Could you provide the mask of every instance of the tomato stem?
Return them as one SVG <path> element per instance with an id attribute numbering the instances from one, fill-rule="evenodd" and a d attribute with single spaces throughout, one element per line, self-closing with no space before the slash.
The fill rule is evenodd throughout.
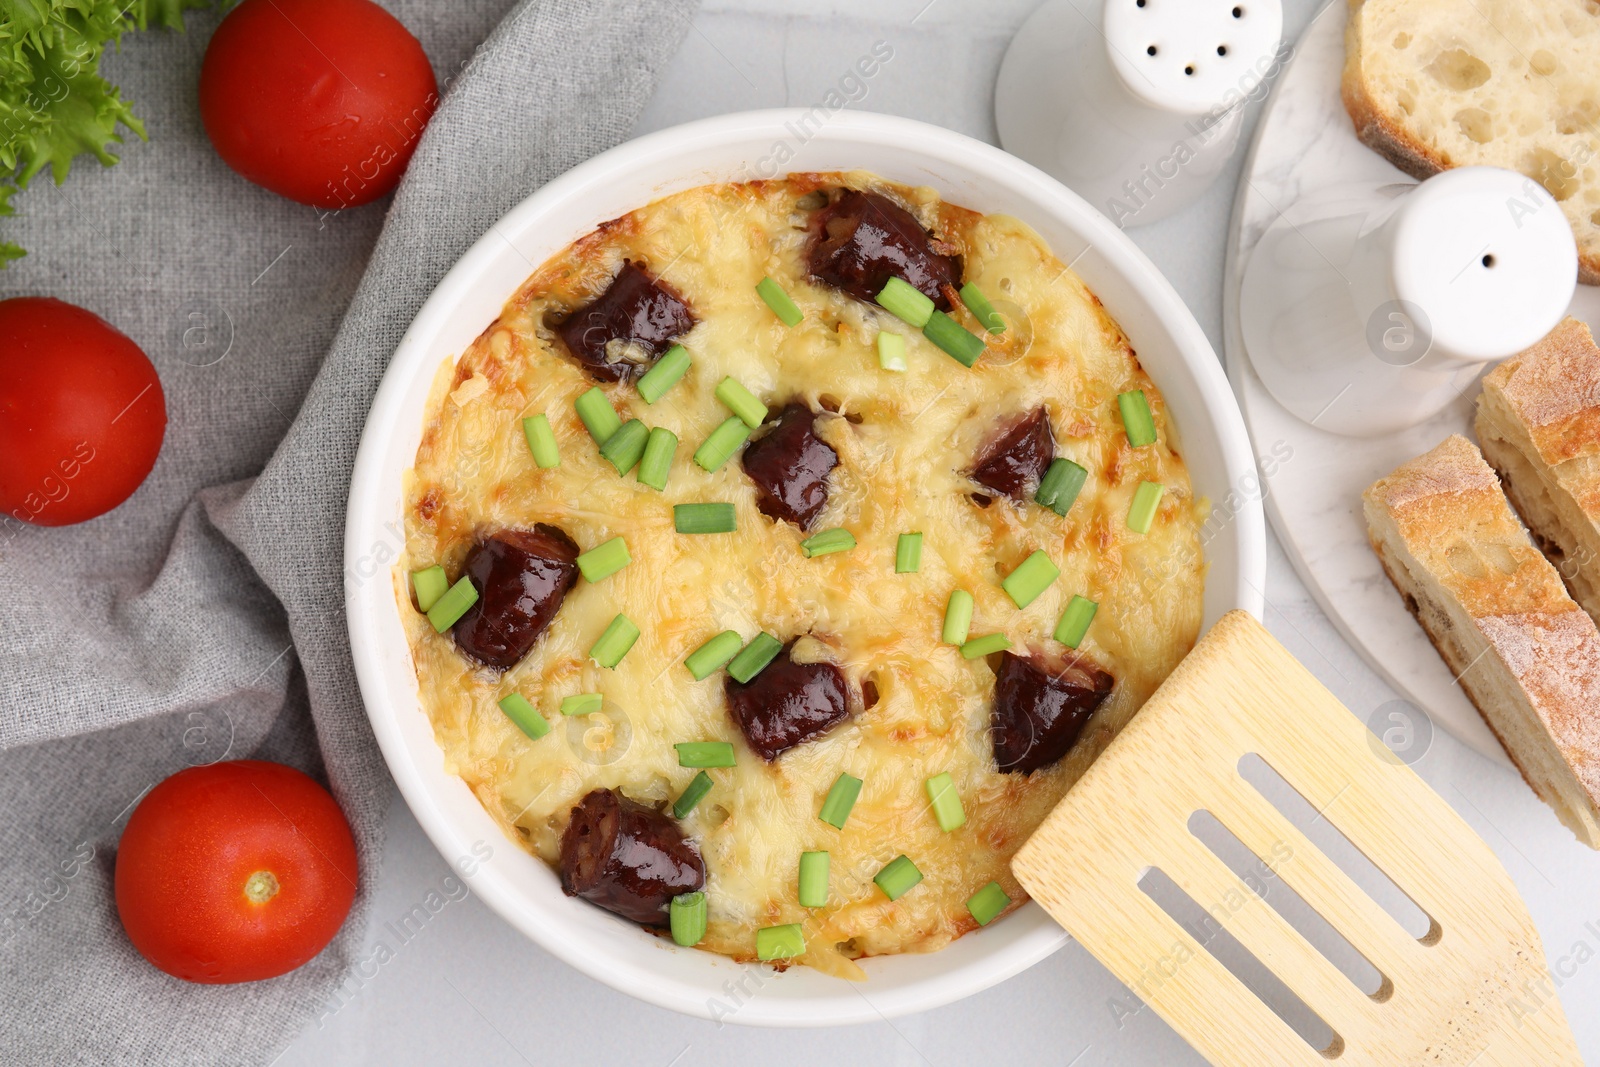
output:
<path id="1" fill-rule="evenodd" d="M 261 870 L 250 875 L 244 886 L 244 896 L 253 903 L 262 904 L 271 899 L 279 892 L 280 886 L 276 877 L 271 871 Z"/>

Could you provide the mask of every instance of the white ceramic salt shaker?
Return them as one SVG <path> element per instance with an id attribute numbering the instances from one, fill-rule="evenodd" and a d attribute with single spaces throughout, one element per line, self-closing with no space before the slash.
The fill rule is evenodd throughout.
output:
<path id="1" fill-rule="evenodd" d="M 1008 48 L 996 86 L 995 111 L 1002 147 L 1056 177 L 1121 226 L 1143 225 L 1168 216 L 1194 201 L 1222 170 L 1238 143 L 1243 103 L 1264 93 L 1288 55 L 1280 52 L 1282 0 L 1049 0 L 1028 19 Z"/>
<path id="2" fill-rule="evenodd" d="M 1485 367 L 1537 343 L 1563 318 L 1576 290 L 1578 250 L 1561 208 L 1540 184 L 1507 169 L 1471 167 L 1447 171 L 1422 182 L 1342 187 L 1311 193 L 1285 210 L 1262 237 L 1246 266 L 1240 297 L 1240 327 L 1252 364 L 1268 391 L 1293 414 L 1318 428 L 1349 436 L 1377 436 L 1422 423 L 1465 394 Z"/>

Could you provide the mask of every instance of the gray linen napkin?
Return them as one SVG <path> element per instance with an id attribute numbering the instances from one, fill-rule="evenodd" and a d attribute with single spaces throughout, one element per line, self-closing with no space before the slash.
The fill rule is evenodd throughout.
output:
<path id="1" fill-rule="evenodd" d="M 267 1063 L 327 999 L 359 944 L 381 849 L 381 819 L 392 787 L 370 732 L 352 674 L 343 607 L 342 544 L 345 497 L 357 440 L 377 384 L 401 335 L 441 275 L 503 213 L 542 183 L 626 136 L 687 29 L 696 0 L 524 0 L 506 15 L 510 0 L 391 0 L 388 5 L 425 43 L 445 96 L 392 203 L 328 214 L 285 202 L 236 178 L 211 152 L 199 123 L 194 88 L 215 13 L 191 17 L 190 33 L 131 35 L 105 65 L 148 123 L 150 143 L 128 145 L 117 168 L 81 167 L 61 190 L 42 179 L 15 203 L 22 215 L 6 227 L 32 254 L 0 278 L 0 296 L 46 293 L 89 307 L 132 336 L 158 365 L 171 422 L 162 456 L 149 482 L 122 508 L 80 527 L 49 530 L 0 521 L 0 902 L 0 1063 Z M 203 987 L 174 980 L 145 964 L 123 937 L 110 893 L 115 844 L 134 801 L 163 777 L 187 765 L 250 756 L 293 763 L 328 781 L 352 823 L 364 870 L 353 918 L 326 952 L 289 977 L 241 986 Z"/>

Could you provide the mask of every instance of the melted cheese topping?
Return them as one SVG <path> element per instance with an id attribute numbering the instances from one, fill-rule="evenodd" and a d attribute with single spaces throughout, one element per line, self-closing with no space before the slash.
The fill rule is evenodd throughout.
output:
<path id="1" fill-rule="evenodd" d="M 407 494 L 407 552 L 394 573 L 425 706 L 446 759 L 515 840 L 554 865 L 570 809 L 591 789 L 611 786 L 644 803 L 668 805 L 698 772 L 677 766 L 676 741 L 731 740 L 738 766 L 710 771 L 715 787 L 683 823 L 706 859 L 710 922 L 703 948 L 750 960 L 758 927 L 804 921 L 808 951 L 800 962 L 855 978 L 859 956 L 938 949 L 976 926 L 964 902 L 993 880 L 1017 903 L 1026 898 L 1007 867 L 1012 853 L 1195 642 L 1202 614 L 1201 516 L 1157 392 L 1101 303 L 1023 222 L 942 204 L 934 193 L 855 173 L 701 187 L 670 196 L 601 227 L 540 267 L 460 360 L 440 368 Z M 871 188 L 897 199 L 964 259 L 964 269 L 1012 325 L 969 370 L 888 313 L 808 279 L 805 269 L 808 213 L 820 186 Z M 573 401 L 595 383 L 545 324 L 600 293 L 625 258 L 640 262 L 683 295 L 700 321 L 681 341 L 695 361 L 683 381 L 652 406 L 628 383 L 601 386 L 620 414 L 673 430 L 681 441 L 665 493 L 616 476 L 575 415 Z M 502 676 L 474 665 L 413 608 L 405 572 L 441 562 L 453 577 L 480 531 L 556 523 L 585 550 L 617 535 L 626 539 L 634 563 L 594 585 L 581 579 L 529 656 Z M 957 586 L 976 597 L 972 635 L 1004 631 L 1017 651 L 1066 652 L 1049 635 L 1074 593 L 1101 605 L 1080 651 L 1114 674 L 1118 684 L 1064 760 L 1029 776 L 996 771 L 988 733 L 995 678 L 990 666 L 939 642 L 944 605 Z M 796 527 L 764 517 L 736 456 L 714 474 L 695 466 L 691 453 L 728 414 L 712 390 L 731 374 L 775 410 L 795 398 L 822 412 L 817 431 L 839 454 L 827 505 L 812 529 L 849 528 L 857 549 L 806 560 Z M 804 639 L 795 654 L 837 662 L 852 684 L 853 718 L 767 764 L 749 749 L 725 707 L 721 673 L 695 682 L 682 660 L 723 629 Z M 975 503 L 966 470 L 1003 422 L 1044 404 L 1061 454 L 1088 468 L 1089 480 L 1065 520 L 1036 504 Z M 1062 576 L 1024 611 L 1015 608 L 999 581 L 1037 548 L 1057 562 Z M 687 537 L 673 532 L 672 504 L 733 501 L 737 533 Z M 1153 447 L 1128 446 L 1114 398 L 1127 389 L 1144 389 L 1161 436 Z M 830 905 L 806 910 L 797 903 L 797 861 L 809 849 L 831 852 Z M 619 611 L 643 633 L 616 669 L 600 669 L 586 652 Z M 944 834 L 929 809 L 924 780 L 949 771 L 968 815 L 965 826 Z M 817 819 L 823 797 L 841 771 L 866 782 L 842 832 Z M 525 445 L 519 419 L 546 413 L 562 451 L 559 468 L 539 470 Z M 495 705 L 512 691 L 525 695 L 553 725 L 548 736 L 530 741 Z M 901 852 L 923 872 L 923 883 L 891 903 L 871 879 Z M 1144 479 L 1167 488 L 1147 536 L 1125 527 L 1133 492 Z M 806 315 L 787 329 L 754 293 L 764 274 L 781 283 Z M 873 345 L 881 328 L 907 337 L 909 371 L 882 371 Z M 894 574 L 896 537 L 911 530 L 925 533 L 920 572 Z M 603 712 L 564 720 L 556 708 L 564 695 L 603 692 Z"/>

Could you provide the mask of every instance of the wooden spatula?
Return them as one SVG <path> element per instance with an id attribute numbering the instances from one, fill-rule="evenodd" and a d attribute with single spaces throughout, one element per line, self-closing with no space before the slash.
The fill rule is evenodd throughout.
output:
<path id="1" fill-rule="evenodd" d="M 1403 762 L 1380 758 L 1381 744 L 1251 616 L 1234 611 L 1212 629 L 1043 823 L 1013 859 L 1014 875 L 1059 923 L 1210 1061 L 1220 1067 L 1287 1067 L 1317 1064 L 1564 1067 L 1583 1063 L 1553 990 L 1538 934 L 1506 871 L 1483 841 Z M 1191 814 L 1208 810 L 1371 962 L 1384 977 L 1377 994 L 1364 994 L 1189 830 Z M 1315 1050 L 1137 885 L 1151 867 L 1164 872 L 1329 1025 L 1336 1035 L 1328 1049 Z M 1421 939 L 1409 934 L 1240 775 L 1240 759 L 1257 753 L 1416 903 L 1433 922 Z"/>

